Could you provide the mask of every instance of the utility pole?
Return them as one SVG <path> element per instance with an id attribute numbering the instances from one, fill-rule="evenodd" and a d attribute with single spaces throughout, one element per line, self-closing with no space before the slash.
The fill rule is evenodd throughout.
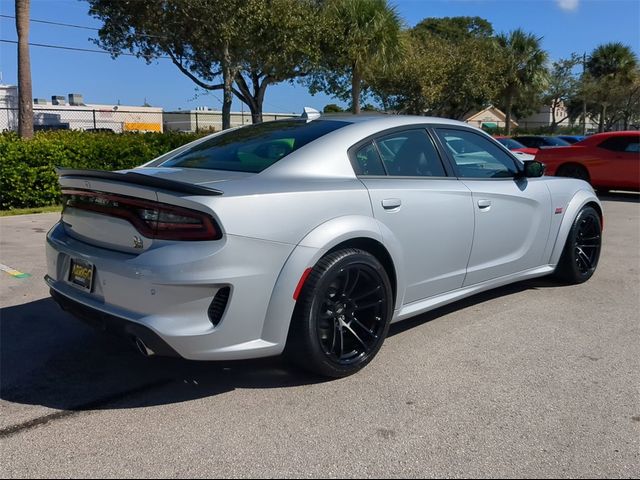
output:
<path id="1" fill-rule="evenodd" d="M 584 80 L 585 82 L 586 66 L 586 51 L 583 55 L 583 70 L 582 75 L 583 83 L 582 87 L 583 93 L 582 126 L 582 135 L 586 137 L 586 94 Z"/>
<path id="2" fill-rule="evenodd" d="M 33 122 L 32 83 L 31 79 L 30 60 L 29 44 L 30 0 L 15 0 L 16 28 L 18 39 L 18 82 L 19 96 L 18 127 L 20 138 L 32 138 L 34 133 Z"/>

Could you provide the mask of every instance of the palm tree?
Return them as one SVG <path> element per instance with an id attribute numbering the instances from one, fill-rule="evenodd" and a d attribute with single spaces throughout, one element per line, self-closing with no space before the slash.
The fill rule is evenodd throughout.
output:
<path id="1" fill-rule="evenodd" d="M 614 42 L 598 46 L 591 54 L 586 64 L 586 71 L 590 78 L 594 82 L 600 102 L 599 123 L 599 131 L 603 132 L 604 128 L 606 112 L 609 101 L 609 94 L 614 91 L 616 86 L 620 85 L 624 85 L 632 83 L 633 75 L 638 66 L 638 59 L 631 48 L 619 42 Z"/>
<path id="2" fill-rule="evenodd" d="M 355 115 L 361 112 L 360 99 L 363 83 L 369 68 L 375 63 L 377 69 L 384 70 L 390 63 L 398 52 L 400 45 L 400 38 L 401 22 L 396 9 L 388 4 L 387 0 L 331 0 L 328 4 L 328 10 L 330 21 L 330 25 L 337 37 L 334 43 L 336 51 L 328 54 L 335 57 L 330 63 L 351 75 L 351 88 L 352 110 Z"/>
<path id="3" fill-rule="evenodd" d="M 523 92 L 534 93 L 542 90 L 546 82 L 547 74 L 546 64 L 548 56 L 541 46 L 541 38 L 518 29 L 506 34 L 498 34 L 497 41 L 502 50 L 504 66 L 503 75 L 505 86 L 502 92 L 502 96 L 506 112 L 506 135 L 511 134 L 511 119 L 514 100 Z"/>
<path id="4" fill-rule="evenodd" d="M 33 115 L 32 92 L 32 86 L 30 65 L 29 42 L 30 0 L 15 0 L 16 23 L 16 27 L 18 38 L 18 74 L 19 102 L 18 123 L 19 135 L 23 138 L 29 138 L 33 137 Z"/>

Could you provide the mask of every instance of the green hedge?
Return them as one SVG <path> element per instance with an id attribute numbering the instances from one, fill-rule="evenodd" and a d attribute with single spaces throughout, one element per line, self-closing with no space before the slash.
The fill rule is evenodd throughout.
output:
<path id="1" fill-rule="evenodd" d="M 20 208 L 38 207 L 55 204 L 61 200 L 55 166 L 64 167 L 109 170 L 117 170 L 135 167 L 184 144 L 198 138 L 201 134 L 169 133 L 142 133 L 121 134 L 74 131 L 37 132 L 32 140 L 22 140 L 13 132 L 0 134 L 0 209 L 5 210 Z"/>

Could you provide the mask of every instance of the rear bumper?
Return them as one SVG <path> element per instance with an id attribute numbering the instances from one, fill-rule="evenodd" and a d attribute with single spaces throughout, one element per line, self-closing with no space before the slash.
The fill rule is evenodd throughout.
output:
<path id="1" fill-rule="evenodd" d="M 242 237 L 227 236 L 219 242 L 167 242 L 137 255 L 117 252 L 85 243 L 68 235 L 62 225 L 58 224 L 47 235 L 48 274 L 45 279 L 55 300 L 76 316 L 102 329 L 129 337 L 138 335 L 157 355 L 179 356 L 192 360 L 229 360 L 254 358 L 278 355 L 283 351 L 286 331 L 276 336 L 266 334 L 265 321 L 275 284 L 282 269 L 294 246 Z M 95 265 L 94 286 L 90 294 L 68 282 L 71 258 L 80 258 Z M 209 309 L 217 292 L 224 287 L 230 287 L 229 299 L 220 322 L 214 324 L 209 317 Z"/>
<path id="2" fill-rule="evenodd" d="M 52 297 L 63 310 L 69 313 L 90 326 L 97 329 L 120 337 L 132 341 L 137 338 L 141 339 L 156 355 L 172 357 L 179 357 L 180 355 L 174 350 L 158 335 L 150 329 L 142 325 L 117 316 L 106 313 L 78 302 L 66 296 L 51 288 L 50 293 Z"/>

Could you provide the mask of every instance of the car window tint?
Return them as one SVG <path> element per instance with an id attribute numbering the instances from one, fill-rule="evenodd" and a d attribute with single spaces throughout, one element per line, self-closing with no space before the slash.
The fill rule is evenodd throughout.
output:
<path id="1" fill-rule="evenodd" d="M 389 176 L 411 176 L 444 177 L 446 174 L 438 153 L 431 139 L 424 129 L 417 129 L 398 132 L 376 139 L 377 144 Z"/>
<path id="2" fill-rule="evenodd" d="M 473 132 L 449 129 L 436 129 L 437 133 L 442 142 L 450 152 L 453 158 L 460 176 L 470 178 L 498 178 L 513 177 L 518 171 L 514 160 L 499 147 L 490 140 Z"/>
<path id="3" fill-rule="evenodd" d="M 354 167 L 357 175 L 385 175 L 385 171 L 381 160 L 377 150 L 373 143 L 370 142 L 356 151 L 355 155 L 356 163 Z"/>
<path id="4" fill-rule="evenodd" d="M 511 150 L 517 149 L 526 148 L 523 144 L 511 138 L 497 138 L 496 140 L 500 143 L 506 147 Z"/>
<path id="5" fill-rule="evenodd" d="M 598 147 L 605 149 L 612 151 L 623 152 L 638 152 L 638 144 L 640 140 L 638 137 L 631 137 L 617 136 L 615 137 L 611 137 L 603 141 Z"/>
<path id="6" fill-rule="evenodd" d="M 267 122 L 243 127 L 223 133 L 197 144 L 170 157 L 159 165 L 165 167 L 193 168 L 249 172 L 260 172 L 294 151 L 328 133 L 350 124 L 346 122 L 327 120 L 316 120 L 309 122 L 297 119 Z"/>
<path id="7" fill-rule="evenodd" d="M 625 152 L 637 153 L 640 152 L 640 139 L 636 138 L 635 140 L 630 141 L 626 148 L 625 147 Z"/>
<path id="8" fill-rule="evenodd" d="M 569 142 L 561 138 L 557 137 L 546 137 L 545 140 L 546 145 L 551 146 L 569 146 L 570 144 Z"/>

